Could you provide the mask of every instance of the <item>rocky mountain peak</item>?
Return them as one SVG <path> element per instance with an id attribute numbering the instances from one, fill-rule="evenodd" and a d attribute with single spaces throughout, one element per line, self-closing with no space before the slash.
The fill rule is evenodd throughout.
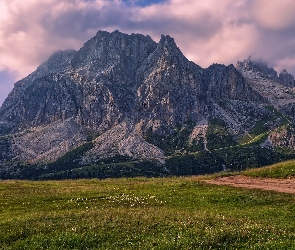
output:
<path id="1" fill-rule="evenodd" d="M 137 34 L 132 34 L 130 35 L 115 31 L 111 33 L 104 31 L 99 31 L 94 37 L 84 44 L 84 45 L 78 52 L 71 62 L 74 69 L 84 69 L 90 72 L 94 72 L 101 71 L 107 74 L 115 67 L 121 65 L 118 67 L 128 68 L 134 71 L 147 57 L 156 47 L 156 43 L 148 36 Z"/>
<path id="2" fill-rule="evenodd" d="M 260 96 L 253 92 L 252 90 L 246 82 L 244 78 L 240 72 L 231 64 L 227 66 L 220 64 L 214 64 L 205 69 L 203 75 L 204 87 L 203 91 L 209 91 L 211 96 L 214 100 L 219 99 L 231 99 L 250 100 L 254 100 L 259 102 L 262 100 Z"/>
<path id="3" fill-rule="evenodd" d="M 173 55 L 182 57 L 183 60 L 185 58 L 186 62 L 187 60 L 180 50 L 176 43 L 175 42 L 174 38 L 173 38 L 168 35 L 162 35 L 160 40 L 159 43 L 158 47 L 162 50 L 164 50 L 165 54 L 173 54 Z"/>
<path id="4" fill-rule="evenodd" d="M 286 86 L 289 87 L 295 87 L 294 75 L 293 77 L 293 75 L 288 73 L 286 69 L 283 69 L 281 73 L 279 75 L 279 79 L 280 83 L 281 83 Z"/>
<path id="5" fill-rule="evenodd" d="M 162 34 L 159 43 L 164 45 L 168 45 L 172 46 L 177 47 L 176 42 L 175 44 L 174 38 L 173 38 L 168 35 L 166 35 Z"/>
<path id="6" fill-rule="evenodd" d="M 37 71 L 44 71 L 45 74 L 48 73 L 62 70 L 70 66 L 70 63 L 72 59 L 77 52 L 78 51 L 72 50 L 61 50 L 54 52 L 48 59 L 48 60 L 41 64 L 37 69 Z"/>
<path id="7" fill-rule="evenodd" d="M 251 56 L 241 62 L 239 60 L 236 65 L 236 68 L 240 71 L 246 76 L 250 77 L 251 78 L 255 77 L 272 80 L 273 81 L 281 84 L 287 87 L 294 87 L 295 85 L 294 76 L 288 73 L 286 69 L 283 69 L 281 73 L 278 76 L 278 74 L 273 68 L 269 68 L 266 62 L 265 62 L 261 60 L 254 59 L 253 60 Z"/>
<path id="8" fill-rule="evenodd" d="M 252 72 L 256 74 L 261 77 L 270 79 L 274 81 L 276 81 L 278 80 L 278 76 L 276 71 L 272 68 L 269 68 L 267 63 L 262 60 L 258 59 L 252 59 L 251 55 L 250 57 L 249 57 L 242 62 L 238 61 L 236 67 L 237 69 L 245 71 Z"/>
<path id="9" fill-rule="evenodd" d="M 165 157 L 163 152 L 168 151 L 206 149 L 207 131 L 213 122 L 222 128 L 223 134 L 241 135 L 252 129 L 256 121 L 269 117 L 271 112 L 263 106 L 280 102 L 277 107 L 290 103 L 293 97 L 293 92 L 282 84 L 291 86 L 295 79 L 285 70 L 279 75 L 265 63 L 249 59 L 237 63 L 237 68 L 231 65 L 214 64 L 205 69 L 188 60 L 177 46 L 173 38 L 167 35 L 162 35 L 158 43 L 152 40 L 150 36 L 135 34 L 128 35 L 117 31 L 112 32 L 100 31 L 77 51 L 72 50 L 56 52 L 34 72 L 16 84 L 13 90 L 0 109 L 0 155 L 2 149 L 2 159 L 14 159 L 37 162 L 52 161 L 71 150 L 81 147 L 78 151 L 85 164 L 92 164 L 110 156 L 123 155 L 140 160 L 155 160 L 164 164 Z M 273 84 L 279 91 L 272 91 L 281 95 L 273 97 L 267 92 Z M 292 113 L 293 107 L 288 107 L 288 114 Z M 230 145 L 234 143 L 229 135 Z M 1 143 L 5 139 L 1 148 Z"/>

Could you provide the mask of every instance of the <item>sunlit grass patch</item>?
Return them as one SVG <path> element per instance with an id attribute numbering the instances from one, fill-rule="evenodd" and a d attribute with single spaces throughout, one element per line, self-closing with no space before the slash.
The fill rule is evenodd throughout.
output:
<path id="1" fill-rule="evenodd" d="M 291 178 L 295 177 L 295 160 L 289 160 L 291 161 L 287 161 L 274 164 L 266 167 L 254 169 L 251 169 L 243 172 L 243 175 L 254 177 L 273 178 Z"/>
<path id="2" fill-rule="evenodd" d="M 145 206 L 155 204 L 162 204 L 163 202 L 164 201 L 160 200 L 153 195 L 141 196 L 137 196 L 133 194 L 127 194 L 123 193 L 118 195 L 113 196 L 109 196 L 105 198 L 104 199 L 111 203 L 127 205 L 132 207 L 135 206 Z"/>

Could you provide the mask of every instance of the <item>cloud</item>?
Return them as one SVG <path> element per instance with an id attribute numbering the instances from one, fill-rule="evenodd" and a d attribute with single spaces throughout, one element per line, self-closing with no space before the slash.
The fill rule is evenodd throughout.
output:
<path id="1" fill-rule="evenodd" d="M 272 1 L 262 0 L 159 0 L 148 1 L 143 0 L 27 0 L 0 0 L 0 71 L 10 74 L 15 81 L 29 74 L 55 51 L 61 49 L 78 49 L 99 30 L 112 31 L 116 29 L 128 33 L 140 33 L 152 36 L 157 42 L 162 34 L 168 34 L 175 38 L 176 43 L 187 57 L 201 66 L 206 67 L 213 63 L 234 64 L 250 55 L 254 55 L 268 62 L 272 66 L 279 70 L 285 68 L 295 75 L 295 16 L 292 12 L 295 8 L 295 2 L 291 0 Z M 0 82 L 0 104 L 3 91 L 3 83 L 7 84 L 7 80 Z"/>
<path id="2" fill-rule="evenodd" d="M 253 17 L 257 23 L 257 24 L 266 29 L 279 30 L 292 28 L 295 29 L 295 16 L 294 14 L 295 4 L 294 0 L 283 0 L 277 1 L 259 0 L 252 1 L 251 9 L 253 13 Z"/>

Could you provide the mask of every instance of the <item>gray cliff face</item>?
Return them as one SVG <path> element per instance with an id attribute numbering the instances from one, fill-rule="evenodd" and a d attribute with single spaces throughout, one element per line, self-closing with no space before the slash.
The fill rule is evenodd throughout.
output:
<path id="1" fill-rule="evenodd" d="M 239 131 L 248 126 L 253 126 L 249 122 L 245 123 L 246 120 L 250 118 L 253 109 L 265 101 L 263 97 L 252 89 L 252 87 L 247 83 L 242 75 L 233 65 L 227 66 L 215 64 L 206 69 L 204 69 L 187 60 L 176 45 L 173 39 L 168 36 L 162 36 L 157 49 L 150 55 L 137 72 L 137 81 L 141 84 L 137 91 L 137 103 L 136 108 L 141 116 L 146 123 L 140 122 L 143 128 L 151 127 L 153 131 L 159 134 L 163 134 L 167 133 L 167 127 L 173 128 L 177 125 L 189 121 L 195 122 L 197 124 L 204 120 L 209 120 L 213 118 L 218 118 L 224 120 L 234 130 Z M 221 107 L 216 103 L 229 103 L 234 100 L 239 101 L 238 110 L 234 109 L 234 105 L 229 105 Z M 258 114 L 265 113 L 264 110 L 256 113 Z M 243 115 L 238 115 L 238 113 L 243 113 Z"/>
<path id="2" fill-rule="evenodd" d="M 236 66 L 238 70 L 239 70 L 245 73 L 246 72 L 250 75 L 254 76 L 257 78 L 261 78 L 271 80 L 275 82 L 279 83 L 287 87 L 294 87 L 295 85 L 294 76 L 288 73 L 286 69 L 282 70 L 282 71 L 278 76 L 278 74 L 273 68 L 269 68 L 267 64 L 265 62 L 252 60 L 250 56 L 247 60 L 246 58 L 243 62 L 238 61 Z"/>
<path id="3" fill-rule="evenodd" d="M 186 139 L 191 146 L 198 140 L 202 140 L 206 150 L 206 133 L 212 119 L 223 121 L 228 132 L 235 136 L 249 132 L 256 122 L 274 116 L 264 105 L 271 104 L 284 110 L 293 110 L 288 105 L 295 102 L 292 87 L 292 76 L 284 71 L 278 76 L 275 71 L 262 64 L 257 65 L 249 60 L 237 63 L 237 67 L 214 64 L 205 70 L 187 59 L 177 46 L 173 38 L 163 35 L 158 44 L 149 37 L 138 34 L 127 35 L 116 31 L 111 33 L 100 31 L 91 39 L 78 51 L 69 50 L 56 52 L 34 72 L 16 84 L 0 109 L 0 165 L 8 162 L 52 162 L 68 152 L 86 143 L 90 134 L 95 135 L 92 139 L 93 147 L 82 155 L 79 160 L 82 165 L 94 163 L 104 158 L 121 154 L 141 160 L 155 160 L 162 163 L 165 161 L 164 150 L 144 140 L 148 137 L 156 136 L 171 136 L 180 127 L 180 131 L 187 129 L 187 124 L 192 124 Z M 268 93 L 270 85 L 281 90 L 280 96 L 272 96 Z"/>
<path id="4" fill-rule="evenodd" d="M 136 81 L 139 86 L 137 90 L 136 107 L 139 117 L 152 121 L 160 120 L 164 124 L 171 127 L 188 120 L 197 121 L 201 113 L 201 105 L 199 100 L 201 84 L 202 84 L 201 77 L 202 69 L 185 58 L 171 37 L 163 35 L 156 49 L 143 63 L 141 67 L 137 70 Z"/>
<path id="5" fill-rule="evenodd" d="M 34 78 L 38 78 L 46 75 L 50 73 L 61 73 L 66 72 L 66 71 L 71 69 L 71 63 L 73 58 L 77 53 L 77 51 L 73 50 L 67 50 L 63 51 L 58 51 L 51 55 L 48 60 L 40 65 L 37 69 L 35 73 Z"/>
<path id="6" fill-rule="evenodd" d="M 73 50 L 68 50 L 64 51 L 58 51 L 53 54 L 48 60 L 40 65 L 35 71 L 25 78 L 15 83 L 14 89 L 12 91 L 6 99 L 2 105 L 1 110 L 8 109 L 13 105 L 21 98 L 25 90 L 36 82 L 36 79 L 41 78 L 49 74 L 58 74 L 56 75 L 62 74 L 71 67 L 71 61 L 77 52 Z"/>
<path id="7" fill-rule="evenodd" d="M 293 126 L 289 127 L 285 127 L 282 129 L 276 129 L 271 132 L 269 136 L 269 138 L 273 145 L 277 146 L 278 147 L 290 148 L 294 150 L 295 150 L 295 127 Z"/>
<path id="8" fill-rule="evenodd" d="M 268 137 L 273 146 L 295 149 L 294 144 L 294 135 L 295 113 L 295 100 L 294 77 L 285 70 L 283 70 L 277 77 L 277 72 L 272 69 L 267 67 L 267 65 L 251 61 L 251 58 L 237 63 L 237 68 L 243 75 L 250 86 L 266 100 L 266 104 L 271 105 L 279 112 L 281 112 L 285 121 L 283 122 L 284 126 L 280 126 L 282 122 L 277 123 L 277 121 L 281 121 L 282 117 L 268 123 L 269 124 L 276 124 L 276 126 L 271 126 L 271 130 L 269 132 Z"/>
<path id="9" fill-rule="evenodd" d="M 279 75 L 279 82 L 288 87 L 295 87 L 295 83 L 294 76 L 288 73 L 286 69 L 284 69 Z"/>
<path id="10" fill-rule="evenodd" d="M 267 65 L 255 62 L 252 62 L 250 57 L 242 62 L 238 62 L 236 67 L 242 74 L 245 78 L 248 83 L 252 88 L 256 92 L 260 94 L 268 103 L 272 105 L 279 110 L 283 111 L 287 116 L 294 116 L 289 110 L 291 110 L 295 103 L 294 77 L 285 70 L 283 70 L 277 77 L 277 72 L 272 69 L 267 67 Z"/>
<path id="11" fill-rule="evenodd" d="M 237 70 L 233 65 L 226 66 L 217 64 L 212 64 L 205 72 L 203 78 L 204 84 L 204 88 L 201 92 L 209 92 L 210 97 L 214 100 L 223 99 L 237 99 L 245 101 L 263 102 L 263 98 L 258 94 L 252 90 L 251 86 L 246 82 L 244 78 Z"/>
<path id="12" fill-rule="evenodd" d="M 237 62 L 237 68 L 239 69 L 243 69 L 243 70 L 255 73 L 259 76 L 261 77 L 270 79 L 274 81 L 278 81 L 278 77 L 277 73 L 273 68 L 269 68 L 266 62 L 253 60 L 252 60 L 250 56 L 247 60 L 246 58 L 243 62 Z"/>
<path id="13" fill-rule="evenodd" d="M 108 157 L 112 157 L 116 155 L 123 155 L 136 158 L 142 160 L 156 160 L 161 163 L 165 163 L 165 157 L 163 151 L 153 145 L 146 142 L 136 131 L 133 124 L 126 120 L 109 130 L 95 139 L 95 146 L 85 154 L 81 161 L 81 165 L 86 165 Z"/>
<path id="14" fill-rule="evenodd" d="M 14 155 L 14 161 L 27 162 L 42 162 L 44 163 L 52 161 L 64 155 L 65 153 L 82 144 L 86 142 L 86 134 L 84 129 L 72 119 L 69 119 L 62 122 L 58 121 L 51 124 L 45 127 L 37 127 L 30 131 L 24 131 L 26 132 L 12 138 L 12 151 Z"/>
<path id="15" fill-rule="evenodd" d="M 17 132 L 25 128 L 46 124 L 58 120 L 59 116 L 57 111 L 59 102 L 63 102 L 64 106 L 68 106 L 68 100 L 57 100 L 58 96 L 63 95 L 65 90 L 64 82 L 59 85 L 56 84 L 62 77 L 65 71 L 69 69 L 71 61 L 76 52 L 72 50 L 67 51 L 60 51 L 55 53 L 44 63 L 39 66 L 36 71 L 25 78 L 15 83 L 14 89 L 13 89 L 4 102 L 0 109 L 0 134 L 6 134 L 10 132 Z M 57 97 L 54 99 L 51 97 Z"/>
<path id="16" fill-rule="evenodd" d="M 146 37 L 142 35 L 134 35 L 129 36 L 118 32 L 109 33 L 105 32 L 98 32 L 96 36 L 86 43 L 78 52 L 72 51 L 59 52 L 50 57 L 48 61 L 41 65 L 36 71 L 26 78 L 16 84 L 14 89 L 4 103 L 0 111 L 2 127 L 6 127 L 5 134 L 10 127 L 12 132 L 34 126 L 45 125 L 60 120 L 64 120 L 75 116 L 77 120 L 81 125 L 94 129 L 98 129 L 103 131 L 119 123 L 126 112 L 130 113 L 135 99 L 135 77 L 136 71 L 143 61 L 155 47 L 156 43 L 152 41 L 150 37 Z"/>
<path id="17" fill-rule="evenodd" d="M 101 77 L 105 76 L 113 82 L 120 81 L 120 84 L 130 84 L 134 83 L 134 78 L 136 71 L 141 65 L 144 60 L 154 51 L 157 45 L 149 36 L 145 36 L 138 34 L 127 35 L 116 31 L 111 33 L 100 31 L 94 37 L 84 44 L 84 45 L 75 56 L 72 61 L 72 66 L 74 70 L 79 70 L 81 74 L 87 74 L 93 77 Z"/>

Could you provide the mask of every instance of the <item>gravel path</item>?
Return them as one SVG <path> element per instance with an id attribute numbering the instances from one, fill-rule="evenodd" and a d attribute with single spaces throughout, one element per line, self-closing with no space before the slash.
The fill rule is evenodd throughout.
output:
<path id="1" fill-rule="evenodd" d="M 237 176 L 219 177 L 212 180 L 206 180 L 206 183 L 214 184 L 219 185 L 226 185 L 235 187 L 239 187 L 251 189 L 255 189 L 270 190 L 278 192 L 295 194 L 295 179 L 280 179 L 258 178 L 253 178 L 240 175 L 235 175 Z"/>

